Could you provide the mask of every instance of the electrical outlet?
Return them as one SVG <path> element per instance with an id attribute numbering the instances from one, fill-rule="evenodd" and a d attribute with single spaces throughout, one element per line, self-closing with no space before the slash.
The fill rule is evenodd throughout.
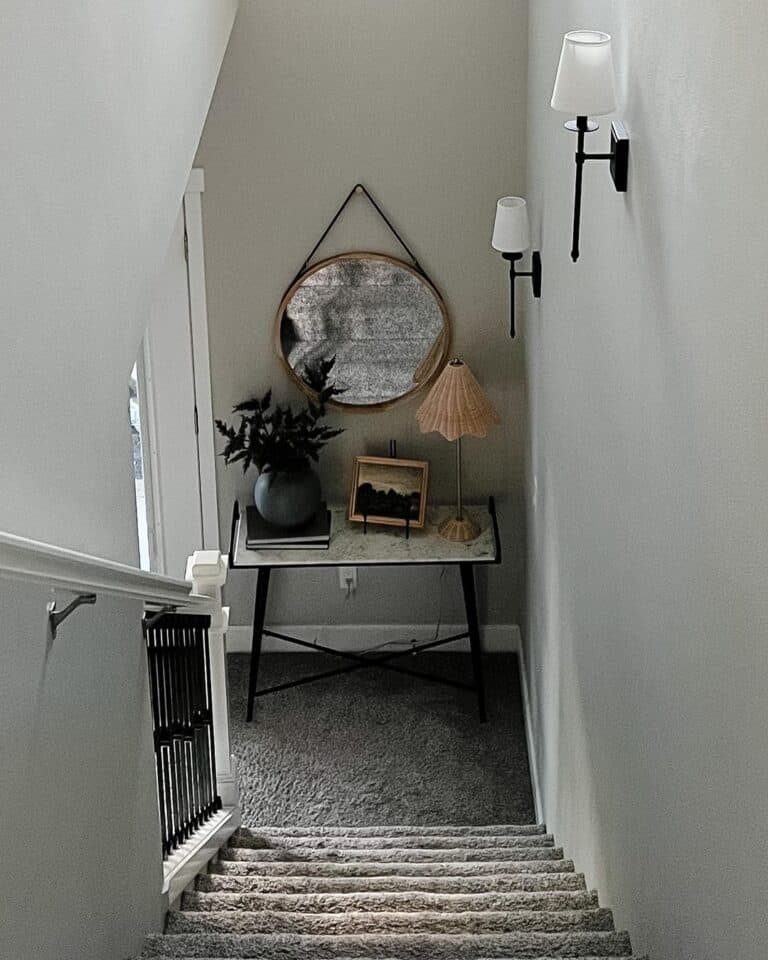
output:
<path id="1" fill-rule="evenodd" d="M 353 566 L 344 566 L 339 568 L 339 585 L 341 590 L 346 592 L 349 597 L 357 588 L 357 568 Z"/>

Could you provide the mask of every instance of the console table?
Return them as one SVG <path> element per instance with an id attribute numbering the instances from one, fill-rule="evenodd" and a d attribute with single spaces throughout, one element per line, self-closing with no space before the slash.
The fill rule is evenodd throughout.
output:
<path id="1" fill-rule="evenodd" d="M 348 521 L 346 506 L 331 506 L 332 518 L 331 537 L 328 549 L 273 549 L 251 550 L 246 548 L 246 526 L 237 501 L 233 510 L 229 558 L 231 569 L 252 569 L 257 571 L 247 712 L 247 721 L 252 721 L 255 698 L 281 690 L 365 668 L 381 668 L 457 688 L 476 692 L 480 722 L 486 722 L 485 695 L 474 574 L 475 565 L 497 564 L 501 562 L 500 538 L 494 500 L 490 498 L 487 506 L 471 506 L 466 508 L 480 524 L 481 531 L 477 539 L 468 543 L 449 542 L 438 535 L 437 526 L 455 508 L 437 506 L 428 510 L 427 521 L 423 529 L 411 529 L 408 533 L 402 528 L 368 525 L 365 533 L 362 524 Z M 264 625 L 271 572 L 279 568 L 311 569 L 344 566 L 415 566 L 419 565 L 449 565 L 458 567 L 463 591 L 467 628 L 464 632 L 394 652 L 368 654 L 339 650 L 266 629 Z M 258 679 L 262 640 L 266 635 L 298 646 L 331 654 L 349 662 L 343 666 L 259 690 Z M 463 639 L 469 639 L 473 683 L 465 683 L 419 671 L 394 663 L 397 659 Z"/>

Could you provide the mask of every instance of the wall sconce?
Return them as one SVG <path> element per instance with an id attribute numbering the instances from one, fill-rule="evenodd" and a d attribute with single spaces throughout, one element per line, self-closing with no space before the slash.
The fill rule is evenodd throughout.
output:
<path id="1" fill-rule="evenodd" d="M 578 134 L 577 148 L 575 156 L 576 172 L 573 226 L 572 261 L 578 261 L 583 165 L 588 160 L 605 160 L 610 162 L 610 172 L 617 192 L 627 192 L 629 138 L 623 123 L 616 121 L 612 123 L 610 152 L 603 154 L 588 154 L 584 152 L 584 135 L 598 129 L 598 125 L 588 117 L 605 115 L 616 109 L 613 65 L 610 35 L 599 31 L 579 30 L 565 33 L 551 103 L 552 108 L 576 117 L 565 123 L 565 129 Z"/>
<path id="2" fill-rule="evenodd" d="M 530 229 L 526 201 L 519 197 L 505 197 L 498 200 L 491 244 L 493 248 L 502 253 L 502 257 L 510 262 L 510 336 L 515 338 L 515 280 L 519 277 L 531 277 L 534 298 L 539 298 L 541 294 L 541 280 L 542 276 L 541 257 L 539 251 L 532 251 L 532 269 L 527 272 L 518 272 L 515 268 L 516 262 L 522 258 L 524 251 L 530 247 Z"/>

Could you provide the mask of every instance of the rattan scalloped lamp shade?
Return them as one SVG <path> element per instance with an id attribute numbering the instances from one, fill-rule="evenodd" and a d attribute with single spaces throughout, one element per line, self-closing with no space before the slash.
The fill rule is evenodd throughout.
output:
<path id="1" fill-rule="evenodd" d="M 439 531 L 446 539 L 454 541 L 468 541 L 476 538 L 480 531 L 478 525 L 468 516 L 463 513 L 461 493 L 461 437 L 467 435 L 484 437 L 491 426 L 500 423 L 500 418 L 467 365 L 459 359 L 453 359 L 443 370 L 425 400 L 416 413 L 416 418 L 422 432 L 438 431 L 448 440 L 457 441 L 457 507 L 455 517 L 450 517 L 440 525 Z"/>
<path id="2" fill-rule="evenodd" d="M 500 418 L 467 365 L 461 360 L 453 359 L 443 370 L 423 403 L 415 415 L 422 432 L 439 431 L 447 440 L 455 440 L 464 435 L 485 436 L 491 426 L 500 423 Z"/>

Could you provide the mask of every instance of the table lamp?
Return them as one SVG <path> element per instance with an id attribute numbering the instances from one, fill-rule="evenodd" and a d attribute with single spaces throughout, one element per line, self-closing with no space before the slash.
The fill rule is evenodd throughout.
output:
<path id="1" fill-rule="evenodd" d="M 450 441 L 456 441 L 457 503 L 455 515 L 447 517 L 440 525 L 437 532 L 448 541 L 463 542 L 474 540 L 480 534 L 480 527 L 470 516 L 464 514 L 462 502 L 461 457 L 461 438 L 465 435 L 485 437 L 490 426 L 500 423 L 500 418 L 467 365 L 461 359 L 455 358 L 446 365 L 416 414 L 416 418 L 423 433 L 437 431 Z"/>

